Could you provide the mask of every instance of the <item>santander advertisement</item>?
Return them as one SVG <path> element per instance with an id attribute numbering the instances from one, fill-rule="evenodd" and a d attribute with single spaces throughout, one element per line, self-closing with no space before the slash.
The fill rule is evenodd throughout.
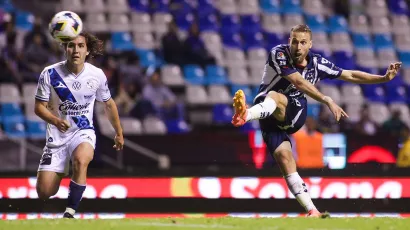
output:
<path id="1" fill-rule="evenodd" d="M 278 177 L 274 178 L 240 177 L 228 178 L 202 177 L 200 178 L 89 178 L 87 181 L 87 187 L 84 193 L 84 198 L 92 199 L 97 198 L 107 199 L 110 198 L 162 198 L 183 197 L 204 198 L 208 199 L 229 198 L 245 199 L 254 198 L 268 199 L 271 198 L 279 199 L 294 198 L 288 189 L 284 180 Z M 371 198 L 381 199 L 386 198 L 390 198 L 394 199 L 410 197 L 410 178 L 328 178 L 312 177 L 303 179 L 309 188 L 310 195 L 314 198 L 318 198 L 329 199 L 334 198 L 338 199 Z M 36 178 L 0 178 L 0 198 L 12 198 L 16 199 L 23 198 L 38 198 L 35 187 L 36 183 Z M 64 179 L 61 184 L 59 191 L 53 198 L 67 198 L 69 179 Z"/>

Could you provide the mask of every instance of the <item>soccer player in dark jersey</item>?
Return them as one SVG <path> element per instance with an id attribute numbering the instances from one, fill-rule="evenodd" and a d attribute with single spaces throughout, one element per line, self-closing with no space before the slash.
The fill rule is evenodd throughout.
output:
<path id="1" fill-rule="evenodd" d="M 257 95 L 254 100 L 254 106 L 247 108 L 245 94 L 241 89 L 237 91 L 233 99 L 233 105 L 235 112 L 231 122 L 235 126 L 241 126 L 252 120 L 259 120 L 264 141 L 267 145 L 269 151 L 275 158 L 279 165 L 290 191 L 311 217 L 317 217 L 322 216 L 313 203 L 311 199 L 306 186 L 296 169 L 296 164 L 292 154 L 291 142 L 288 135 L 296 132 L 304 125 L 307 114 L 307 103 L 306 94 L 317 101 L 327 105 L 337 121 L 344 117 L 349 117 L 344 110 L 340 107 L 329 97 L 320 93 L 314 85 L 320 80 L 327 79 L 338 79 L 352 83 L 365 84 L 375 84 L 387 82 L 393 79 L 401 68 L 401 63 L 391 63 L 384 76 L 370 74 L 365 72 L 353 70 L 343 70 L 319 55 L 311 52 L 312 42 L 312 33 L 309 27 L 305 25 L 298 25 L 292 28 L 288 45 L 278 45 L 272 49 L 266 62 L 261 84 Z"/>

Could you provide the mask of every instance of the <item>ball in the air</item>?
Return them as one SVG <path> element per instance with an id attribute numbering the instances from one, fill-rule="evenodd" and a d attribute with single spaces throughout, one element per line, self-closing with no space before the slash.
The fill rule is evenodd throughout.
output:
<path id="1" fill-rule="evenodd" d="M 53 16 L 53 17 L 49 24 L 49 31 L 51 35 L 56 41 L 64 43 L 72 40 L 75 38 L 82 32 L 83 28 L 83 23 L 81 19 L 76 13 L 69 11 L 61 11 Z"/>

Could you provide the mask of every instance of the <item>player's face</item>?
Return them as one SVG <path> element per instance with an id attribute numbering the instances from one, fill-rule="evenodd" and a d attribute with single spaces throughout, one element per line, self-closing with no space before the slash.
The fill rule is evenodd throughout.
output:
<path id="1" fill-rule="evenodd" d="M 67 61 L 75 65 L 80 65 L 84 64 L 86 56 L 89 54 L 86 43 L 85 37 L 81 36 L 78 36 L 67 44 L 66 49 Z"/>
<path id="2" fill-rule="evenodd" d="M 310 36 L 309 33 L 303 32 L 291 32 L 290 39 L 289 37 L 289 42 L 290 46 L 292 59 L 297 63 L 302 63 L 305 59 L 309 51 L 312 46 L 312 41 Z"/>

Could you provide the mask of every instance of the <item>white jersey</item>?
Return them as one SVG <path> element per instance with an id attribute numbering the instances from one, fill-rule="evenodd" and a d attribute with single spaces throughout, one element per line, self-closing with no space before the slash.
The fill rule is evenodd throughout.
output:
<path id="1" fill-rule="evenodd" d="M 111 97 L 107 82 L 107 78 L 102 70 L 89 63 L 85 63 L 84 68 L 77 76 L 71 72 L 66 68 L 65 61 L 47 67 L 44 69 L 39 78 L 36 96 L 36 100 L 47 101 L 49 110 L 56 116 L 69 122 L 71 126 L 65 133 L 60 132 L 54 125 L 47 124 L 46 146 L 51 148 L 63 146 L 72 138 L 74 134 L 80 130 L 89 129 L 94 129 L 93 124 L 93 112 L 95 100 L 104 102 L 109 100 Z"/>

